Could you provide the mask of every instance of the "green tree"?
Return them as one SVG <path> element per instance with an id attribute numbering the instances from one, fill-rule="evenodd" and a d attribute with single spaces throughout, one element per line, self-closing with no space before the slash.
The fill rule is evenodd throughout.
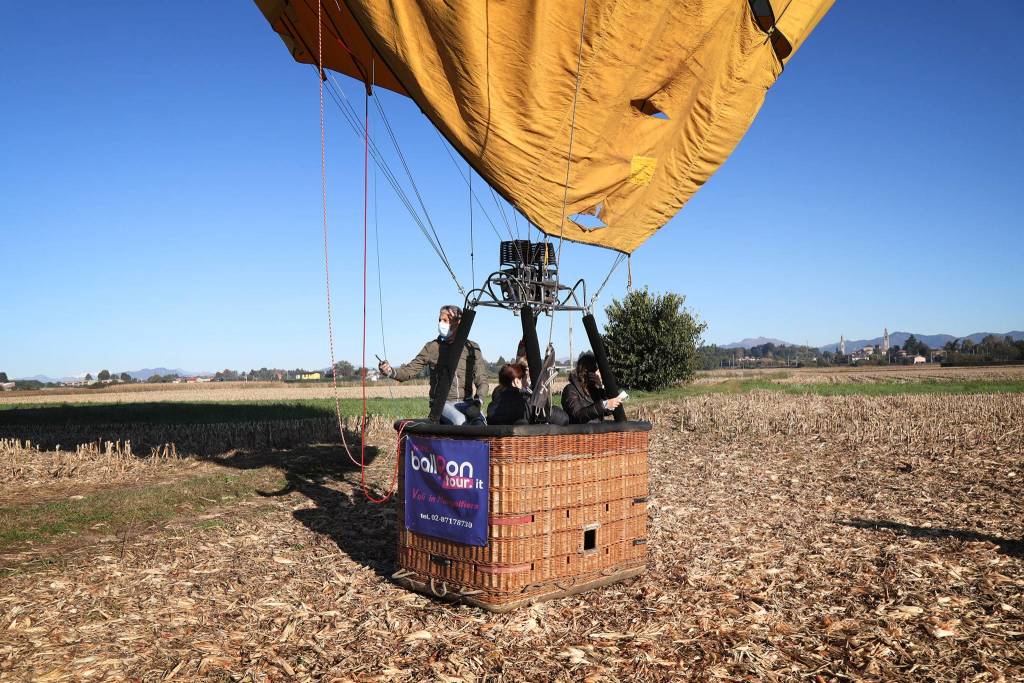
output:
<path id="1" fill-rule="evenodd" d="M 128 383 L 132 381 L 132 377 L 126 372 L 122 372 L 120 375 L 120 380 L 123 382 Z"/>
<path id="2" fill-rule="evenodd" d="M 87 381 L 92 381 L 93 379 L 93 375 L 92 377 L 91 373 L 87 373 L 84 379 Z"/>
<path id="3" fill-rule="evenodd" d="M 356 370 L 352 363 L 344 360 L 335 362 L 334 366 L 335 376 L 340 379 L 345 378 L 349 378 L 355 375 Z"/>
<path id="4" fill-rule="evenodd" d="M 621 385 L 627 389 L 657 390 L 678 382 L 690 380 L 701 362 L 698 350 L 707 324 L 698 320 L 684 307 L 685 297 L 676 293 L 652 294 L 646 289 L 628 293 L 622 301 L 614 300 L 606 309 L 608 320 L 605 330 L 605 340 L 611 367 Z"/>
<path id="5" fill-rule="evenodd" d="M 6 372 L 0 372 L 0 382 L 5 382 L 5 383 L 9 381 Z"/>
<path id="6" fill-rule="evenodd" d="M 111 374 L 108 370 L 104 369 L 99 372 L 97 379 L 101 381 L 109 380 L 111 378 Z"/>

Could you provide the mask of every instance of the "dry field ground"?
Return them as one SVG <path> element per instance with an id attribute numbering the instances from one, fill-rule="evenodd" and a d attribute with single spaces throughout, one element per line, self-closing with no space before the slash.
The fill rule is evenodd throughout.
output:
<path id="1" fill-rule="evenodd" d="M 278 424 L 275 437 L 253 424 L 180 426 L 148 434 L 150 446 L 106 445 L 40 449 L 22 442 L 0 440 L 0 680 L 396 680 L 400 681 L 867 680 L 1024 680 L 1024 510 L 1020 495 L 1024 469 L 1024 394 L 821 396 L 755 391 L 692 396 L 640 405 L 633 413 L 652 421 L 649 573 L 636 580 L 504 615 L 442 604 L 408 592 L 388 581 L 396 560 L 394 506 L 368 504 L 329 421 L 301 420 Z M 378 492 L 392 474 L 394 438 L 384 419 L 372 422 L 368 479 Z M 155 443 L 161 434 L 175 440 L 175 447 Z"/>
<path id="2" fill-rule="evenodd" d="M 731 379 L 767 379 L 784 384 L 829 384 L 893 382 L 898 383 L 929 382 L 998 381 L 1024 380 L 1024 365 L 979 367 L 942 367 L 937 364 L 920 364 L 922 365 L 839 367 L 819 368 L 813 367 L 786 369 L 725 369 L 700 372 L 696 381 L 701 384 L 712 384 Z"/>
<path id="3" fill-rule="evenodd" d="M 170 402 L 225 401 L 249 401 L 258 400 L 273 401 L 332 398 L 335 392 L 329 383 L 314 383 L 308 384 L 263 382 L 241 383 L 237 382 L 211 383 L 197 384 L 112 385 L 101 389 L 69 388 L 0 393 L 0 404 L 92 403 Z M 426 397 L 430 387 L 424 382 L 401 384 L 392 382 L 368 384 L 367 397 L 388 398 Z M 338 386 L 338 395 L 343 398 L 357 398 L 362 396 L 361 386 Z"/>
<path id="4" fill-rule="evenodd" d="M 199 384 L 113 385 L 99 389 L 77 388 L 45 389 L 32 391 L 0 392 L 0 405 L 7 404 L 178 402 L 217 401 L 279 401 L 333 398 L 335 389 L 328 383 L 312 383 L 308 384 L 263 382 L 241 383 L 236 382 L 212 383 Z M 870 383 L 963 382 L 1024 381 L 1024 365 L 1016 366 L 966 368 L 962 367 L 944 368 L 937 365 L 922 366 L 774 369 L 730 369 L 699 372 L 694 383 L 698 386 L 714 385 L 739 380 L 763 380 L 783 385 Z M 384 381 L 367 385 L 367 397 L 372 398 L 422 398 L 428 395 L 428 386 L 424 380 L 405 384 Z M 361 386 L 347 383 L 338 387 L 338 397 L 353 399 L 363 396 Z"/>

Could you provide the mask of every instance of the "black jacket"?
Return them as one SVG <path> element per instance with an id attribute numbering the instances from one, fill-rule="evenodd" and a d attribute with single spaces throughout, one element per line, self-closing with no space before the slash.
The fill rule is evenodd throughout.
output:
<path id="1" fill-rule="evenodd" d="M 576 377 L 572 376 L 562 392 L 562 407 L 568 415 L 571 424 L 581 424 L 600 421 L 614 412 L 603 408 L 599 402 L 607 397 L 604 388 L 594 389 L 588 394 L 582 390 Z"/>
<path id="2" fill-rule="evenodd" d="M 487 410 L 487 423 L 493 425 L 528 424 L 528 418 L 526 396 L 518 388 L 498 386 L 495 390 Z"/>

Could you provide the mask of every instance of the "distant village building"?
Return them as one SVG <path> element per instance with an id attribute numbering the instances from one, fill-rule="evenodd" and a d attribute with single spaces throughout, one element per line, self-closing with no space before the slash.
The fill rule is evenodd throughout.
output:
<path id="1" fill-rule="evenodd" d="M 839 355 L 846 356 L 846 349 L 845 340 L 842 334 L 838 346 L 838 351 Z"/>
<path id="2" fill-rule="evenodd" d="M 913 364 L 919 364 L 926 363 L 927 361 L 926 357 L 922 355 L 918 354 L 913 357 Z"/>
<path id="3" fill-rule="evenodd" d="M 875 347 L 871 346 L 865 346 L 854 351 L 851 356 L 851 361 L 856 362 L 869 360 L 873 355 L 875 351 Z"/>
<path id="4" fill-rule="evenodd" d="M 303 380 L 319 380 L 323 377 L 321 372 L 311 372 L 309 373 L 303 373 L 298 375 L 296 379 Z"/>
<path id="5" fill-rule="evenodd" d="M 0 383 L 0 390 L 5 391 L 15 390 L 15 382 L 11 381 L 9 382 Z"/>
<path id="6" fill-rule="evenodd" d="M 886 326 L 884 329 L 883 340 L 881 350 L 884 355 L 889 351 L 890 347 L 890 340 L 888 331 Z"/>

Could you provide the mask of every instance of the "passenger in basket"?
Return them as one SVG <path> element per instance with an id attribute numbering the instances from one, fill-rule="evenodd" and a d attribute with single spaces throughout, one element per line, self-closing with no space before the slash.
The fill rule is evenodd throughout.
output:
<path id="1" fill-rule="evenodd" d="M 532 397 L 532 382 L 527 355 L 525 339 L 521 339 L 517 347 L 515 364 L 522 368 L 523 374 L 522 381 L 523 391 L 527 397 L 527 420 L 531 423 L 545 423 L 555 426 L 565 426 L 570 424 L 570 418 L 560 406 L 552 405 L 546 392 L 550 392 L 550 386 L 539 388 L 545 397 L 542 401 L 541 405 L 546 405 L 550 408 L 546 411 L 546 415 L 542 413 L 538 415 L 532 414 L 529 407 L 530 402 L 541 397 Z M 500 387 L 494 391 L 496 395 Z"/>
<path id="2" fill-rule="evenodd" d="M 528 424 L 527 397 L 524 382 L 525 375 L 523 367 L 517 363 L 507 363 L 500 368 L 498 375 L 499 386 L 495 390 L 487 410 L 487 422 L 491 425 L 503 425 Z"/>
<path id="3" fill-rule="evenodd" d="M 488 386 L 485 361 L 477 343 L 468 339 L 454 370 L 454 377 L 447 395 L 441 417 L 441 424 L 462 425 L 484 425 L 485 421 L 481 411 L 483 402 L 481 397 L 487 394 Z M 425 367 L 430 369 L 430 400 L 434 398 L 438 379 L 437 366 L 442 345 L 452 343 L 462 316 L 462 309 L 454 305 L 445 305 L 439 311 L 437 338 L 427 342 L 412 361 L 396 369 L 385 360 L 380 362 L 379 371 L 386 376 L 402 382 L 414 379 Z"/>
<path id="4" fill-rule="evenodd" d="M 562 405 L 572 424 L 582 424 L 590 422 L 598 422 L 611 415 L 621 402 L 620 398 L 607 396 L 594 353 L 590 350 L 581 354 L 567 384 L 562 393 Z"/>

